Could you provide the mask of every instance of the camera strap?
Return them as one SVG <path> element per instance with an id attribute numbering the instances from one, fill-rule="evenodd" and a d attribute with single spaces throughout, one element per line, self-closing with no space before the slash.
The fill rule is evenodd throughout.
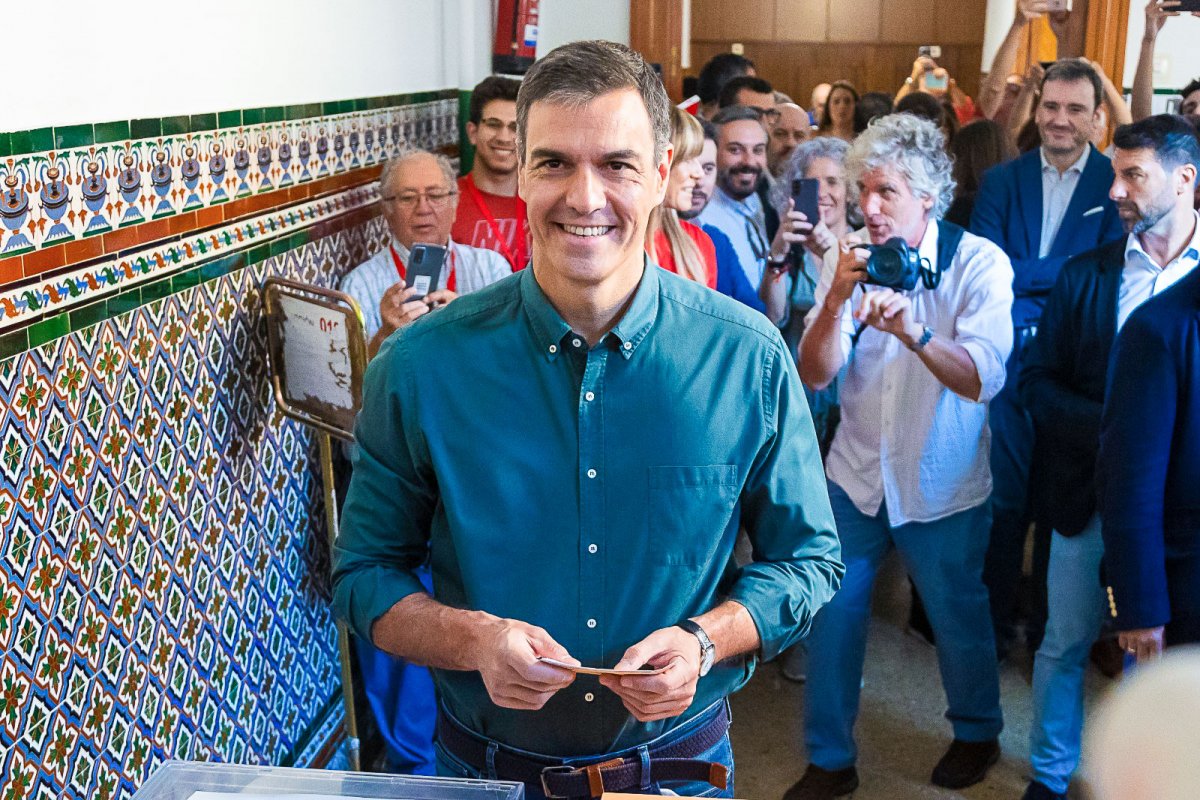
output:
<path id="1" fill-rule="evenodd" d="M 922 265 L 920 275 L 922 283 L 927 289 L 934 290 L 940 285 L 941 277 L 950 268 L 966 230 L 958 225 L 942 220 L 937 220 L 939 235 L 937 253 L 937 264 L 931 268 Z"/>

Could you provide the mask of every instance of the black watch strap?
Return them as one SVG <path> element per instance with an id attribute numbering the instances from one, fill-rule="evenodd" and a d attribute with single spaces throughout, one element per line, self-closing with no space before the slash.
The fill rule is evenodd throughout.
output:
<path id="1" fill-rule="evenodd" d="M 701 649 L 701 661 L 699 673 L 701 677 L 707 675 L 713 664 L 715 652 L 715 646 L 702 627 L 691 619 L 686 619 L 676 624 L 682 629 L 693 635 L 698 639 Z"/>

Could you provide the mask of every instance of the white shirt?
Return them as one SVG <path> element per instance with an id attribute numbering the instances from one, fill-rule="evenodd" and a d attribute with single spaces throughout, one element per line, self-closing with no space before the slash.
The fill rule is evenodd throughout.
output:
<path id="1" fill-rule="evenodd" d="M 362 311 L 366 338 L 370 340 L 381 329 L 380 303 L 386 290 L 400 280 L 389 248 L 385 247 L 365 262 L 356 267 L 343 278 L 340 289 L 355 299 Z M 456 275 L 456 293 L 461 295 L 476 291 L 511 274 L 511 267 L 505 259 L 494 251 L 469 246 L 450 241 L 449 246 L 451 254 L 447 261 L 453 264 Z M 392 237 L 391 243 L 403 263 L 408 264 L 409 250 Z M 446 289 L 449 276 L 449 263 L 442 268 L 437 289 Z"/>
<path id="2" fill-rule="evenodd" d="M 914 319 L 963 347 L 977 367 L 982 389 L 980 398 L 964 398 L 952 392 L 895 336 L 867 327 L 852 352 L 852 338 L 859 324 L 851 316 L 861 303 L 865 288 L 859 285 L 844 309 L 841 324 L 841 350 L 849 362 L 839 392 L 842 410 L 840 423 L 827 460 L 827 476 L 845 490 L 860 512 L 875 517 L 885 501 L 891 526 L 932 521 L 984 504 L 991 494 L 990 441 L 987 404 L 1005 384 L 1005 363 L 1013 344 L 1011 317 L 1013 271 L 1008 257 L 991 241 L 966 233 L 937 290 L 929 290 L 920 284 L 911 293 Z M 830 313 L 823 306 L 836 270 L 826 267 L 816 293 L 816 304 L 805 321 L 810 326 L 818 314 Z M 922 257 L 936 265 L 939 226 L 931 221 L 919 249 Z"/>
<path id="3" fill-rule="evenodd" d="M 1039 258 L 1047 258 L 1060 229 L 1068 207 L 1090 155 L 1091 147 L 1087 146 L 1076 162 L 1060 175 L 1056 167 L 1052 166 L 1046 158 L 1044 149 L 1040 150 L 1042 166 L 1043 211 L 1039 254 Z"/>
<path id="4" fill-rule="evenodd" d="M 765 266 L 765 261 L 770 249 L 770 242 L 766 237 L 764 215 L 760 198 L 755 192 L 742 201 L 735 200 L 717 186 L 709 203 L 693 222 L 702 225 L 711 225 L 717 228 L 729 238 L 737 254 L 743 272 L 754 289 L 759 287 Z"/>
<path id="5" fill-rule="evenodd" d="M 1164 268 L 1160 267 L 1144 250 L 1137 235 L 1130 234 L 1127 241 L 1118 300 L 1117 331 L 1121 329 L 1132 312 L 1145 301 L 1167 289 L 1185 276 L 1200 263 L 1200 213 L 1196 213 L 1192 238 L 1181 254 Z"/>

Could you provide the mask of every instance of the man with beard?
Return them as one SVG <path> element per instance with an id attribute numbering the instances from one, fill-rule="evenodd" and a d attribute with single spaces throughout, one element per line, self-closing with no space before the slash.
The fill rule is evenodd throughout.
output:
<path id="1" fill-rule="evenodd" d="M 742 106 L 731 106 L 719 111 L 712 121 L 717 128 L 717 187 L 711 201 L 697 219 L 703 227 L 716 227 L 732 242 L 748 285 L 755 287 L 760 283 L 770 242 L 766 229 L 763 204 L 756 191 L 765 169 L 768 137 L 759 109 Z"/>
<path id="2" fill-rule="evenodd" d="M 476 150 L 472 172 L 457 181 L 461 197 L 451 236 L 457 242 L 499 252 L 516 272 L 527 266 L 529 256 L 527 215 L 524 201 L 517 194 L 516 117 L 516 99 L 520 82 L 509 78 L 490 76 L 473 89 L 466 128 L 468 139 Z"/>
<path id="3" fill-rule="evenodd" d="M 991 404 L 993 496 L 993 524 L 983 578 L 989 589 L 999 655 L 1003 657 L 1015 636 L 1015 616 L 1026 534 L 1031 514 L 1041 522 L 1042 512 L 1054 506 L 1061 497 L 1042 491 L 1047 482 L 1031 477 L 1035 428 L 1019 398 L 1016 383 L 1025 349 L 1036 334 L 1046 297 L 1066 259 L 1121 237 L 1120 219 L 1107 193 L 1113 179 L 1112 162 L 1089 143 L 1100 121 L 1103 84 L 1095 69 L 1081 60 L 1062 60 L 1046 69 L 1035 119 L 1043 146 L 985 173 L 971 219 L 970 231 L 996 242 L 1011 259 L 1014 275 L 1014 345 L 1007 369 L 1007 385 Z M 1033 620 L 1033 630 L 1026 632 L 1032 647 L 1040 640 L 1040 620 Z M 1035 585 L 1040 585 L 1041 557 L 1035 559 Z"/>
<path id="4" fill-rule="evenodd" d="M 716 290 L 760 312 L 765 311 L 765 306 L 754 289 L 749 284 L 741 268 L 737 253 L 728 237 L 717 227 L 697 222 L 713 241 L 716 252 L 718 273 Z M 689 211 L 678 213 L 683 220 L 695 220 L 709 203 L 715 190 L 718 171 L 717 162 L 717 131 L 715 126 L 706 120 L 700 120 L 705 139 L 700 158 L 702 174 L 693 191 L 692 207 Z"/>
<path id="5" fill-rule="evenodd" d="M 1116 176 L 1110 191 L 1128 236 L 1067 261 L 1047 302 L 1038 334 L 1030 348 L 1020 376 L 1020 392 L 1038 431 L 1034 467 L 1047 495 L 1057 498 L 1049 520 L 1053 526 L 1048 574 L 1049 612 L 1045 636 L 1035 656 L 1033 679 L 1034 720 L 1031 730 L 1031 759 L 1034 778 L 1024 796 L 1026 800 L 1053 800 L 1066 797 L 1068 784 L 1079 759 L 1087 656 L 1100 630 L 1105 599 L 1099 576 L 1104 547 L 1097 507 L 1095 478 L 1108 364 L 1116 335 L 1135 308 L 1192 272 L 1200 258 L 1200 227 L 1191 203 L 1196 171 L 1196 139 L 1188 124 L 1177 116 L 1161 115 L 1118 129 L 1114 139 Z M 1115 597 L 1110 594 L 1107 610 L 1118 616 Z"/>

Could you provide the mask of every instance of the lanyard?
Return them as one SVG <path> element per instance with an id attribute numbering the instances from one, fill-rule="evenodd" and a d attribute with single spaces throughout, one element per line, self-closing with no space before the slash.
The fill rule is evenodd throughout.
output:
<path id="1" fill-rule="evenodd" d="M 488 223 L 492 233 L 496 240 L 502 254 L 509 263 L 514 271 L 520 271 L 526 264 L 519 257 L 526 248 L 518 246 L 515 253 L 503 235 L 495 218 L 474 181 L 472 174 L 467 174 L 465 182 L 467 192 Z M 514 241 L 523 241 L 525 236 L 526 218 L 526 207 L 524 201 L 517 197 L 517 215 Z"/>
<path id="2" fill-rule="evenodd" d="M 449 291 L 456 292 L 456 252 L 451 248 L 449 252 L 450 260 L 450 269 L 448 274 L 446 287 Z M 389 244 L 389 248 L 394 265 L 401 280 L 407 283 L 405 266 L 394 246 L 395 245 Z"/>

